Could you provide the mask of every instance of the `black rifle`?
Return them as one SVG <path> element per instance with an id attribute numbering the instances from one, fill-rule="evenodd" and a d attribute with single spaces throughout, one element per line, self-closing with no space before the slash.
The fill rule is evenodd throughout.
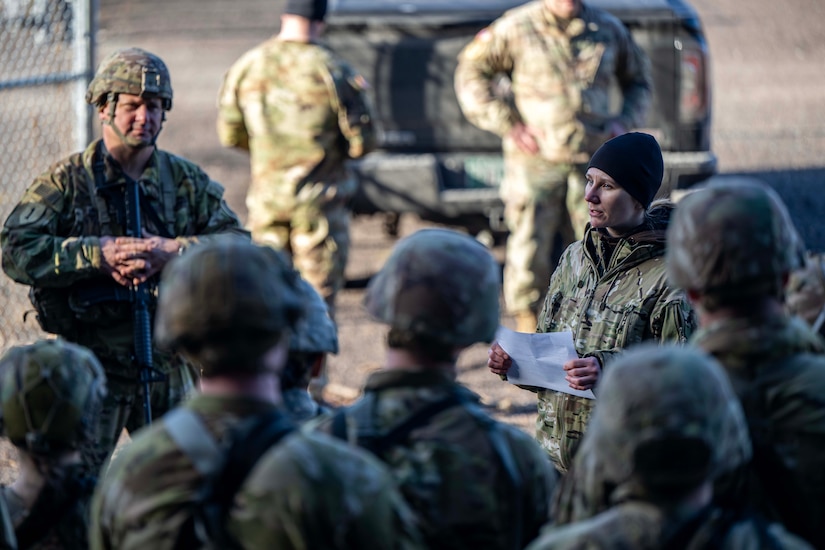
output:
<path id="1" fill-rule="evenodd" d="M 151 399 L 150 393 L 151 383 L 165 380 L 165 376 L 153 367 L 151 322 L 150 305 L 152 297 L 151 283 L 145 282 L 130 287 L 134 324 L 134 359 L 139 369 L 140 382 L 143 386 L 144 396 L 144 416 L 146 426 L 152 422 Z M 136 238 L 143 238 L 141 219 L 139 182 L 126 175 L 125 203 L 127 216 L 126 232 L 128 236 Z"/>

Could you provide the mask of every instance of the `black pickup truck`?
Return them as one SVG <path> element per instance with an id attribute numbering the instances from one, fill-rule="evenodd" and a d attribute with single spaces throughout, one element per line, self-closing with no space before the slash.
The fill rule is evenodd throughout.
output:
<path id="1" fill-rule="evenodd" d="M 500 138 L 475 127 L 464 118 L 454 93 L 453 78 L 459 52 L 478 31 L 509 9 L 521 4 L 526 0 L 331 0 L 325 41 L 367 78 L 382 127 L 379 150 L 353 164 L 363 183 L 354 205 L 355 214 L 392 213 L 414 213 L 424 220 L 464 227 L 474 234 L 487 230 L 503 235 L 502 206 L 497 189 L 502 173 Z M 689 186 L 716 173 L 716 158 L 710 147 L 711 106 L 707 43 L 696 11 L 682 0 L 589 0 L 589 5 L 600 7 L 619 17 L 651 59 L 654 83 L 652 108 L 643 131 L 653 134 L 662 146 L 665 163 L 665 178 L 660 195 Z M 618 87 L 613 93 L 618 110 Z"/>

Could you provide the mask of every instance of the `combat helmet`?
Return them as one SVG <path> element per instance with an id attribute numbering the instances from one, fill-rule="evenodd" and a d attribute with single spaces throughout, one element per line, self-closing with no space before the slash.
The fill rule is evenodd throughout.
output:
<path id="1" fill-rule="evenodd" d="M 305 279 L 299 279 L 298 283 L 301 293 L 303 304 L 305 310 L 304 317 L 298 321 L 293 335 L 290 340 L 289 349 L 290 353 L 296 352 L 309 354 L 332 353 L 338 353 L 339 347 L 338 343 L 337 328 L 329 313 L 329 309 L 326 303 L 316 290 Z"/>
<path id="2" fill-rule="evenodd" d="M 781 295 L 784 277 L 802 263 L 804 248 L 782 201 L 772 189 L 756 182 L 739 181 L 715 183 L 687 195 L 678 204 L 668 227 L 666 260 L 668 276 L 672 284 L 684 289 L 700 291 L 712 301 L 716 295 L 729 302 L 752 296 L 767 294 Z"/>
<path id="3" fill-rule="evenodd" d="M 614 486 L 637 481 L 647 488 L 672 493 L 691 489 L 726 472 L 732 471 L 748 461 L 751 455 L 751 447 L 743 411 L 722 368 L 714 358 L 697 349 L 676 345 L 643 344 L 630 349 L 613 363 L 600 382 L 599 404 L 595 409 L 580 453 L 585 460 L 595 461 L 602 482 Z"/>
<path id="4" fill-rule="evenodd" d="M 283 255 L 269 247 L 258 246 L 241 237 L 225 235 L 215 237 L 208 243 L 198 245 L 169 264 L 162 274 L 155 325 L 155 338 L 159 346 L 180 350 L 202 367 L 204 376 L 235 372 L 241 369 L 254 372 L 263 370 L 260 360 L 264 354 L 291 332 L 303 313 L 298 275 Z"/>
<path id="5" fill-rule="evenodd" d="M 3 433 L 16 445 L 35 455 L 46 456 L 69 450 L 76 450 L 89 440 L 106 391 L 105 376 L 98 359 L 87 349 L 60 339 L 39 341 L 30 345 L 13 347 L 0 359 L 2 418 Z"/>
<path id="6" fill-rule="evenodd" d="M 478 342 L 490 342 L 494 338 L 499 322 L 500 271 L 497 263 L 485 247 L 470 236 L 447 229 L 423 229 L 399 241 L 383 267 L 373 278 L 368 286 L 364 301 L 367 311 L 378 320 L 390 325 L 395 331 L 423 337 L 429 341 L 452 347 L 465 347 Z"/>
<path id="7" fill-rule="evenodd" d="M 164 111 L 171 110 L 173 94 L 169 72 L 164 62 L 157 56 L 143 49 L 133 47 L 116 50 L 101 62 L 93 79 L 87 88 L 86 100 L 89 104 L 100 106 L 107 102 L 114 104 L 118 93 L 126 93 L 142 97 L 161 97 Z"/>

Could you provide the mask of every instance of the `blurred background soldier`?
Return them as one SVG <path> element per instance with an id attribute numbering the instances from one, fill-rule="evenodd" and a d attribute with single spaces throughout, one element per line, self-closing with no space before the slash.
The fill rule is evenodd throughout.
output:
<path id="1" fill-rule="evenodd" d="M 372 111 L 366 97 L 366 80 L 317 41 L 323 31 L 327 0 L 287 0 L 278 35 L 247 52 L 227 71 L 219 97 L 218 135 L 225 146 L 241 148 L 250 152 L 252 180 L 247 198 L 248 224 L 255 241 L 288 251 L 301 275 L 316 288 L 329 305 L 334 318 L 335 295 L 344 285 L 344 271 L 349 251 L 350 201 L 359 185 L 345 161 L 363 156 L 375 147 Z"/>
<path id="2" fill-rule="evenodd" d="M 338 344 L 337 327 L 329 314 L 327 304 L 309 283 L 302 279 L 299 282 L 305 314 L 298 322 L 289 343 L 289 352 L 281 377 L 281 388 L 285 409 L 294 422 L 301 423 L 328 411 L 327 407 L 320 405 L 310 396 L 308 389 L 311 378 L 319 373 L 328 353 L 338 353 Z"/>
<path id="3" fill-rule="evenodd" d="M 502 137 L 505 168 L 500 194 L 505 206 L 505 218 L 510 232 L 507 243 L 504 285 L 505 306 L 516 316 L 518 331 L 535 332 L 537 321 L 536 316 L 559 251 L 552 250 L 559 233 L 565 246 L 582 237 L 587 219 L 587 206 L 583 200 L 585 167 L 589 158 L 604 141 L 643 124 L 650 102 L 652 82 L 648 60 L 621 22 L 610 14 L 575 0 L 536 0 L 509 11 L 478 34 L 460 55 L 454 81 L 458 99 L 468 121 Z M 615 80 L 623 96 L 620 111 L 611 113 L 608 94 Z M 510 79 L 511 93 L 497 93 L 502 74 Z"/>
<path id="4" fill-rule="evenodd" d="M 645 344 L 630 350 L 612 365 L 602 381 L 598 404 L 576 460 L 577 473 L 588 479 L 588 496 L 606 504 L 607 509 L 594 517 L 573 524 L 547 529 L 529 550 L 610 549 L 678 549 L 682 550 L 729 549 L 805 549 L 810 547 L 775 524 L 770 524 L 749 510 L 746 501 L 735 507 L 721 507 L 713 503 L 713 480 L 728 468 L 734 456 L 739 463 L 750 455 L 747 429 L 741 408 L 725 374 L 716 361 L 695 349 L 670 345 L 660 346 Z"/>
<path id="5" fill-rule="evenodd" d="M 158 149 L 155 144 L 173 96 L 169 73 L 161 58 L 138 48 L 117 50 L 102 61 L 85 97 L 98 111 L 103 139 L 93 141 L 86 150 L 59 161 L 34 181 L 6 221 L 1 234 L 3 271 L 15 281 L 32 287 L 31 296 L 43 329 L 90 348 L 104 365 L 109 389 L 92 449 L 83 451 L 95 473 L 115 446 L 124 426 L 131 432 L 145 423 L 139 368 L 134 360 L 135 350 L 132 285 L 147 283 L 153 288 L 164 265 L 190 245 L 204 239 L 204 235 L 225 232 L 243 233 L 238 219 L 223 200 L 223 188 L 191 162 Z M 152 363 L 165 380 L 152 384 L 152 414 L 160 416 L 193 389 L 198 373 L 178 355 L 152 350 Z M 127 186 L 137 184 L 143 235 L 126 236 L 129 231 Z"/>
<path id="6" fill-rule="evenodd" d="M 31 345 L 12 347 L 0 360 L 0 405 L 2 409 L 2 433 L 18 448 L 20 463 L 18 478 L 11 486 L 3 487 L 0 502 L 0 516 L 4 548 L 80 549 L 87 548 L 87 532 L 89 521 L 89 504 L 96 479 L 85 474 L 79 450 L 93 436 L 106 389 L 105 378 L 101 365 L 91 352 L 79 346 L 57 339 L 39 341 Z"/>
<path id="7" fill-rule="evenodd" d="M 243 55 L 227 72 L 219 96 L 218 134 L 222 145 L 247 150 L 250 155 L 252 179 L 246 201 L 248 212 L 247 224 L 255 241 L 290 253 L 299 272 L 325 299 L 334 320 L 336 294 L 345 285 L 345 270 L 350 248 L 350 203 L 358 188 L 357 176 L 347 167 L 347 160 L 361 157 L 375 148 L 374 116 L 366 95 L 367 81 L 342 60 L 317 42 L 323 30 L 328 0 L 287 0 L 278 34 Z M 327 377 L 325 363 L 310 388 L 316 400 L 321 401 Z"/>
<path id="8" fill-rule="evenodd" d="M 673 284 L 685 289 L 698 314 L 700 327 L 690 342 L 715 356 L 723 365 L 744 408 L 754 447 L 753 470 L 759 482 L 750 498 L 768 517 L 777 517 L 790 530 L 810 540 L 818 548 L 825 548 L 825 361 L 823 342 L 801 319 L 789 316 L 783 304 L 785 286 L 793 270 L 799 268 L 804 249 L 784 204 L 773 190 L 755 182 L 718 182 L 684 197 L 676 210 L 668 234 L 667 273 Z"/>
<path id="9" fill-rule="evenodd" d="M 201 392 L 134 437 L 132 442 L 117 454 L 95 494 L 90 536 L 92 548 L 144 549 L 199 548 L 206 533 L 212 548 L 363 548 L 398 549 L 414 547 L 417 536 L 412 515 L 395 488 L 389 474 L 377 460 L 328 437 L 296 431 L 283 408 L 279 381 L 289 345 L 289 336 L 302 312 L 302 293 L 296 273 L 280 253 L 237 238 L 229 237 L 196 248 L 164 270 L 157 315 L 157 338 L 160 345 L 174 347 L 202 367 Z"/>
<path id="10" fill-rule="evenodd" d="M 646 340 L 684 343 L 695 328 L 696 319 L 683 291 L 675 288 L 667 281 L 665 262 L 665 235 L 674 205 L 667 200 L 651 202 L 662 182 L 663 160 L 659 145 L 650 134 L 631 132 L 609 140 L 598 149 L 588 165 L 585 198 L 588 204 L 590 220 L 584 238 L 566 249 L 550 281 L 538 327 L 539 332 L 571 332 L 577 355 L 563 364 L 569 386 L 577 391 L 595 388 L 602 373 L 625 348 Z M 527 387 L 537 392 L 538 406 L 536 437 L 561 473 L 567 471 L 597 400 L 560 391 Z M 493 373 L 505 375 L 513 363 L 509 356 L 496 342 L 490 351 L 488 365 Z"/>
<path id="11" fill-rule="evenodd" d="M 490 342 L 499 324 L 500 275 L 497 263 L 482 245 L 469 236 L 445 229 L 421 230 L 399 242 L 380 272 L 372 279 L 365 297 L 365 307 L 374 318 L 390 326 L 384 369 L 369 377 L 362 400 L 319 423 L 321 429 L 370 450 L 390 467 L 407 501 L 419 516 L 428 549 L 520 548 L 538 535 L 540 526 L 548 520 L 549 498 L 555 486 L 555 472 L 538 445 L 517 428 L 495 421 L 481 408 L 478 397 L 456 381 L 456 362 L 461 351 L 477 342 Z"/>

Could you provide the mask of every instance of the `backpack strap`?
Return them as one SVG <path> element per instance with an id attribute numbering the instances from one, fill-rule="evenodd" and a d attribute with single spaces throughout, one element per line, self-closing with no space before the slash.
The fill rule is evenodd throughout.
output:
<path id="1" fill-rule="evenodd" d="M 162 235 L 168 238 L 174 238 L 176 233 L 175 228 L 175 221 L 177 193 L 177 187 L 174 177 L 170 154 L 159 150 L 157 153 L 159 160 L 159 175 L 163 208 L 166 224 L 157 223 L 158 228 L 165 227 L 168 235 Z"/>
<path id="2" fill-rule="evenodd" d="M 162 418 L 163 425 L 166 430 L 178 448 L 184 452 L 193 463 L 197 471 L 203 476 L 213 475 L 218 469 L 223 459 L 224 452 L 198 415 L 191 409 L 184 407 L 177 407 L 165 414 Z"/>
<path id="3" fill-rule="evenodd" d="M 203 486 L 194 518 L 195 533 L 200 541 L 207 542 L 214 547 L 223 549 L 242 548 L 226 528 L 226 522 L 236 494 L 261 457 L 284 437 L 296 429 L 289 417 L 279 410 L 274 410 L 264 414 L 255 416 L 242 422 L 237 428 L 232 431 L 229 448 L 224 454 L 224 460 L 215 474 L 207 478 Z"/>
<path id="4" fill-rule="evenodd" d="M 512 547 L 519 549 L 523 547 L 523 537 L 522 520 L 524 483 L 511 449 L 499 424 L 485 413 L 459 390 L 452 390 L 443 398 L 422 407 L 414 413 L 384 433 L 375 433 L 371 420 L 377 400 L 373 393 L 368 393 L 363 399 L 361 403 L 350 410 L 340 408 L 333 416 L 330 435 L 349 442 L 347 420 L 348 413 L 357 418 L 357 445 L 368 450 L 380 458 L 389 449 L 404 442 L 414 430 L 425 425 L 436 415 L 454 406 L 463 405 L 466 410 L 487 434 L 491 445 L 498 458 L 515 498 L 510 525 L 512 529 L 511 537 Z"/>

